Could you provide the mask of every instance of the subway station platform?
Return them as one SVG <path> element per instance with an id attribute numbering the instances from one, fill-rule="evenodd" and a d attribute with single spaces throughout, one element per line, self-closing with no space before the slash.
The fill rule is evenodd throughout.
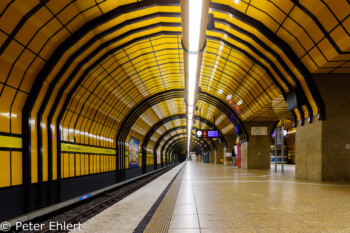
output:
<path id="1" fill-rule="evenodd" d="M 84 222 L 84 232 L 280 232 L 350 232 L 350 185 L 350 159 L 350 0 L 105 0 L 0 0 L 0 230 L 17 230 L 17 226 L 48 223 L 48 218 L 68 222 Z M 145 184 L 149 184 L 115 205 L 110 200 L 101 206 L 96 203 L 118 188 L 114 199 L 120 199 Z M 283 174 L 270 165 L 273 160 L 291 164 Z M 186 161 L 191 155 L 204 162 Z M 105 205 L 114 206 L 104 211 Z M 177 164 L 170 172 L 164 173 Z"/>
<path id="2" fill-rule="evenodd" d="M 109 232 L 169 232 L 173 233 L 184 232 L 320 232 L 350 232 L 350 184 L 343 182 L 320 182 L 294 178 L 294 165 L 286 165 L 284 174 L 279 165 L 277 173 L 274 169 L 266 170 L 243 169 L 215 164 L 208 164 L 192 161 L 188 161 L 181 164 L 115 205 L 96 216 L 82 225 L 82 232 L 94 232 L 98 231 Z M 144 226 L 145 217 L 147 213 L 152 215 Z M 155 210 L 150 210 L 157 201 L 161 201 Z M 162 192 L 167 193 L 160 198 Z"/>

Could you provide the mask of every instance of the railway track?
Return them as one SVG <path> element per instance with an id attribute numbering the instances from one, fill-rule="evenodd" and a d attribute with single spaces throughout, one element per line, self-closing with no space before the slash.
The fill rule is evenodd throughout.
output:
<path id="1" fill-rule="evenodd" d="M 64 226 L 68 225 L 81 224 L 88 220 L 109 207 L 120 201 L 137 190 L 144 186 L 171 169 L 177 165 L 173 165 L 168 168 L 162 170 L 149 175 L 122 186 L 99 195 L 96 197 L 88 199 L 81 203 L 73 207 L 68 207 L 63 210 L 58 212 L 54 216 L 44 217 L 46 216 L 41 217 L 35 221 L 31 221 L 31 223 L 36 224 L 42 224 L 44 227 L 39 231 L 27 231 L 21 230 L 20 233 L 39 232 L 43 233 L 50 232 L 69 232 L 69 230 L 63 229 L 55 227 L 55 231 L 50 227 L 50 223 L 54 223 L 56 227 L 57 226 Z"/>

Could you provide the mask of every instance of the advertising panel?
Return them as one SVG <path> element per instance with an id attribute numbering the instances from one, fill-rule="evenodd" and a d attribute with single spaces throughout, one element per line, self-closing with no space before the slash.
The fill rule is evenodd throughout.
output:
<path id="1" fill-rule="evenodd" d="M 136 139 L 131 137 L 129 141 L 129 151 L 128 156 L 129 154 L 129 167 L 138 167 L 139 165 L 139 145 L 140 141 Z"/>

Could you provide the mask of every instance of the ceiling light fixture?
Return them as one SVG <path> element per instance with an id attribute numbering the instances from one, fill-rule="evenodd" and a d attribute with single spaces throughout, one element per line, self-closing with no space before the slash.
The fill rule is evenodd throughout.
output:
<path id="1" fill-rule="evenodd" d="M 205 38 L 209 12 L 210 0 L 181 0 L 181 7 L 182 29 L 183 35 L 182 42 L 182 46 L 184 50 L 185 76 L 186 97 L 187 111 L 187 121 L 188 143 L 187 148 L 189 153 L 194 114 L 194 109 L 196 102 L 197 93 L 203 54 L 206 43 L 206 39 Z"/>

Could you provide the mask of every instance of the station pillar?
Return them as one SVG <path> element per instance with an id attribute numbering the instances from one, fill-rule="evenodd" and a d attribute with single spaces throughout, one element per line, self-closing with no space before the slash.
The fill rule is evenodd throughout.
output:
<path id="1" fill-rule="evenodd" d="M 234 149 L 234 148 L 236 137 L 235 133 L 234 135 L 224 135 L 224 136 L 226 143 L 226 148 L 224 148 L 224 165 L 233 165 L 232 156 L 232 152 Z"/>
<path id="2" fill-rule="evenodd" d="M 216 159 L 214 163 L 218 164 L 222 163 L 219 161 L 222 159 L 224 159 L 224 153 L 225 148 L 224 148 L 222 143 L 220 143 L 218 139 L 214 141 L 214 142 L 216 146 L 217 150 L 215 154 L 216 155 Z"/>
<path id="3" fill-rule="evenodd" d="M 217 156 L 216 152 L 218 151 L 214 150 L 213 157 L 213 163 L 216 164 L 217 164 Z"/>
<path id="4" fill-rule="evenodd" d="M 209 163 L 211 163 L 215 164 L 216 162 L 216 150 L 211 146 L 209 147 L 210 149 Z"/>
<path id="5" fill-rule="evenodd" d="M 276 122 L 264 121 L 251 121 L 249 122 L 244 122 L 244 125 L 249 135 L 249 141 L 241 143 L 241 168 L 258 169 L 270 169 L 270 149 L 271 143 L 270 138 L 270 134 Z M 262 132 L 263 128 L 267 131 Z M 252 135 L 252 127 L 254 132 Z M 256 130 L 257 133 L 255 133 L 255 128 Z"/>
<path id="6" fill-rule="evenodd" d="M 332 74 L 322 75 L 313 76 L 314 80 L 326 107 L 326 119 L 321 121 L 317 120 L 315 116 L 311 124 L 306 121 L 303 126 L 298 125 L 296 129 L 296 177 L 320 181 L 323 180 L 350 180 L 350 99 L 349 90 L 350 82 L 349 75 Z"/>

